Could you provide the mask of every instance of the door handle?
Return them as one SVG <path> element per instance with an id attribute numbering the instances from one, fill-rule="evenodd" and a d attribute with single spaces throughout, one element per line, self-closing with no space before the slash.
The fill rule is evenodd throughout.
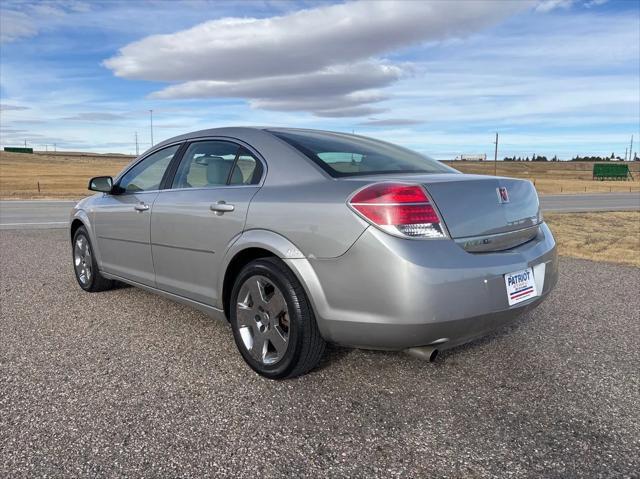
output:
<path id="1" fill-rule="evenodd" d="M 143 212 L 149 210 L 149 205 L 145 204 L 142 202 L 140 203 L 135 205 L 134 208 L 135 210 L 139 212 Z"/>
<path id="2" fill-rule="evenodd" d="M 216 215 L 221 215 L 225 213 L 226 212 L 230 212 L 234 211 L 235 207 L 233 204 L 228 204 L 224 201 L 218 201 L 217 203 L 213 204 L 210 205 L 210 210 L 214 212 L 215 212 Z"/>

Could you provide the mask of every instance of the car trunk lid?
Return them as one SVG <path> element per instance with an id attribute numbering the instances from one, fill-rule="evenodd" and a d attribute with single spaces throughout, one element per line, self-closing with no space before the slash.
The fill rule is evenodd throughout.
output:
<path id="1" fill-rule="evenodd" d="M 434 175 L 434 178 L 426 178 L 421 181 L 439 210 L 450 234 L 454 239 L 503 234 L 529 228 L 539 223 L 539 203 L 537 194 L 531 182 L 524 180 L 474 175 Z"/>
<path id="2" fill-rule="evenodd" d="M 417 183 L 423 185 L 436 207 L 451 237 L 466 250 L 470 252 L 482 252 L 499 251 L 515 247 L 532 239 L 538 234 L 538 225 L 541 220 L 538 197 L 535 189 L 531 182 L 527 180 L 488 176 L 450 173 L 452 174 L 423 174 L 374 175 L 350 179 L 362 182 L 402 182 Z"/>

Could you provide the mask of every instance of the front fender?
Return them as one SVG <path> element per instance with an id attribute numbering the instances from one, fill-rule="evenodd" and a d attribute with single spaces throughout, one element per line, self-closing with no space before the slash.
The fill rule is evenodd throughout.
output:
<path id="1" fill-rule="evenodd" d="M 78 203 L 73 209 L 70 214 L 69 225 L 69 231 L 71 231 L 71 226 L 73 222 L 77 220 L 81 221 L 87 232 L 89 236 L 98 267 L 102 264 L 101 259 L 100 252 L 97 246 L 97 239 L 88 214 L 85 210 L 81 209 Z"/>

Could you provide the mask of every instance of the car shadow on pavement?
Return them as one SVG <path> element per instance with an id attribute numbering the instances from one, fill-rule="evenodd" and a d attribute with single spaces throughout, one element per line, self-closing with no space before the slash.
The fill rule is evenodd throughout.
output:
<path id="1" fill-rule="evenodd" d="M 330 368 L 333 364 L 341 362 L 345 359 L 356 350 L 352 348 L 337 345 L 328 343 L 326 347 L 325 353 L 317 367 L 313 369 L 317 371 L 327 368 Z"/>
<path id="2" fill-rule="evenodd" d="M 532 312 L 527 312 L 510 323 L 503 326 L 488 335 L 455 347 L 441 351 L 433 362 L 434 366 L 443 366 L 447 364 L 448 359 L 452 359 L 461 354 L 481 348 L 496 341 L 503 337 L 511 335 L 521 327 L 526 325 L 528 321 L 532 320 L 531 316 Z M 344 361 L 351 355 L 359 351 L 357 348 L 352 348 L 329 343 L 328 342 L 325 353 L 320 363 L 315 369 L 317 371 L 326 369 Z M 405 355 L 407 359 L 419 362 L 424 362 L 423 360 L 414 358 L 402 351 L 370 350 L 360 350 L 364 352 L 374 353 L 383 356 L 389 356 L 394 357 L 400 355 Z"/>
<path id="3" fill-rule="evenodd" d="M 447 360 L 447 357 L 462 354 L 468 351 L 472 351 L 494 343 L 504 337 L 512 335 L 519 329 L 526 326 L 529 321 L 533 320 L 532 315 L 533 311 L 528 311 L 507 324 L 501 326 L 487 335 L 473 340 L 469 342 L 441 351 L 435 361 L 441 363 Z"/>

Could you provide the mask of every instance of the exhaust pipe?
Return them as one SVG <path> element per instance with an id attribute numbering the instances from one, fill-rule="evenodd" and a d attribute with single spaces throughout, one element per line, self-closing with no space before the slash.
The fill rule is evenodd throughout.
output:
<path id="1" fill-rule="evenodd" d="M 433 346 L 423 346 L 419 347 L 415 347 L 411 348 L 405 350 L 406 353 L 413 357 L 429 362 L 433 362 L 436 358 L 439 352 L 437 348 Z"/>

